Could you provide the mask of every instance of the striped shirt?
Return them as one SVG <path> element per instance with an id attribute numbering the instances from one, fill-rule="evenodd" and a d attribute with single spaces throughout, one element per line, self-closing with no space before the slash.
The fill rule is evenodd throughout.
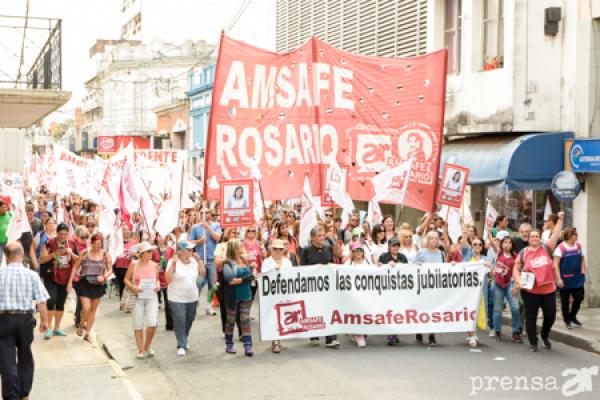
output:
<path id="1" fill-rule="evenodd" d="M 6 310 L 17 311 L 34 311 L 33 302 L 38 303 L 46 302 L 50 297 L 39 276 L 36 272 L 24 267 L 22 263 L 12 263 L 0 269 L 0 311 Z"/>

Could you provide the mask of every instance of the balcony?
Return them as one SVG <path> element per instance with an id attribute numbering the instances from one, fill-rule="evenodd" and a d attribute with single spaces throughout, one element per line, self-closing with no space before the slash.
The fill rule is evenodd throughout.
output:
<path id="1" fill-rule="evenodd" d="M 62 66 L 61 19 L 0 15 L 0 127 L 9 128 L 27 128 L 39 121 L 47 115 L 66 103 L 70 99 L 71 93 L 62 91 Z"/>

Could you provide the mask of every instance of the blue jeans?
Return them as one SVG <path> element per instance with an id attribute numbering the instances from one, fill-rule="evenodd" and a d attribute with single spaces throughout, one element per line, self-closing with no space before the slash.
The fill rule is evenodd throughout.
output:
<path id="1" fill-rule="evenodd" d="M 171 311 L 173 322 L 173 326 L 177 343 L 177 348 L 186 348 L 188 344 L 188 338 L 196 313 L 197 302 L 185 303 L 179 303 L 171 301 L 168 301 L 168 306 Z"/>
<path id="2" fill-rule="evenodd" d="M 4 256 L 4 249 L 6 245 L 6 243 L 0 243 L 0 262 L 1 264 Z"/>
<path id="3" fill-rule="evenodd" d="M 513 287 L 513 282 L 511 282 L 507 288 L 503 288 L 495 284 L 493 285 L 494 301 L 494 325 L 496 333 L 501 331 L 501 316 L 505 299 L 507 300 L 511 313 L 512 334 L 518 334 L 521 332 L 521 328 L 519 310 L 519 305 L 518 298 L 512 295 L 511 291 Z"/>
<path id="4" fill-rule="evenodd" d="M 198 289 L 201 291 L 206 284 L 208 284 L 208 288 L 211 289 L 214 287 L 216 280 L 216 266 L 213 260 L 208 260 L 205 266 L 206 268 L 206 275 L 202 278 L 198 278 L 197 283 Z"/>

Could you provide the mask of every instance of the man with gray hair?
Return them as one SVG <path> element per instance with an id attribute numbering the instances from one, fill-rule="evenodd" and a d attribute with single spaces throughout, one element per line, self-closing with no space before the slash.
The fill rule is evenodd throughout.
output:
<path id="1" fill-rule="evenodd" d="M 31 344 L 33 340 L 33 329 L 36 325 L 36 321 L 33 315 L 34 311 L 33 302 L 37 303 L 40 314 L 40 332 L 45 333 L 48 329 L 48 318 L 46 304 L 49 296 L 37 273 L 25 267 L 23 263 L 24 253 L 22 245 L 17 242 L 9 242 L 4 249 L 7 266 L 0 269 L 0 374 L 2 385 L 2 398 L 8 400 L 27 399 L 32 388 L 34 371 L 34 362 L 31 350 Z"/>

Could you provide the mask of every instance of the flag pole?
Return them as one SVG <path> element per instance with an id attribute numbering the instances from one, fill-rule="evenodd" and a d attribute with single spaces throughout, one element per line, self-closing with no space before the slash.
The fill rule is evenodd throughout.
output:
<path id="1" fill-rule="evenodd" d="M 271 232 L 271 223 L 270 223 L 268 218 L 267 217 L 266 207 L 265 204 L 264 199 L 261 182 L 260 183 L 260 179 L 257 179 L 258 186 L 262 204 L 263 210 L 264 215 L 267 221 L 267 225 L 269 233 L 270 236 Z"/>

